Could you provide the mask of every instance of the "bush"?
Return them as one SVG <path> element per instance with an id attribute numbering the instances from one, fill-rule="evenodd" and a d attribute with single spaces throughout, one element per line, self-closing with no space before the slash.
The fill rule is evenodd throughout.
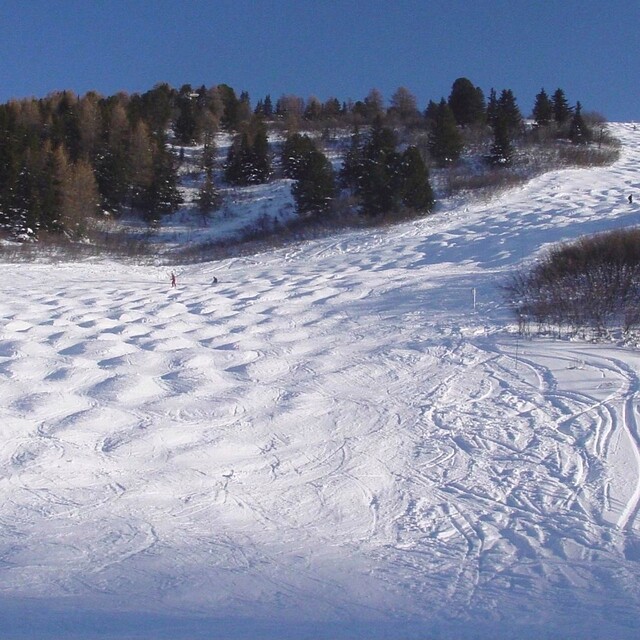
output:
<path id="1" fill-rule="evenodd" d="M 513 310 L 521 331 L 528 332 L 532 323 L 537 324 L 539 330 L 546 326 L 560 329 L 567 327 L 574 331 L 581 329 L 591 329 L 600 334 L 614 328 L 619 328 L 626 334 L 640 325 L 640 228 L 603 233 L 580 239 L 574 243 L 561 245 L 549 251 L 541 261 L 528 272 L 517 272 L 504 288 L 506 298 Z"/>

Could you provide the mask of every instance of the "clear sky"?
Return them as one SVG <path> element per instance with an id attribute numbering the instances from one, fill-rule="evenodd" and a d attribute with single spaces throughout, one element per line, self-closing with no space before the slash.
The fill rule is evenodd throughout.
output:
<path id="1" fill-rule="evenodd" d="M 145 92 L 161 81 L 178 88 L 186 83 L 210 86 L 221 83 L 249 92 L 253 104 L 268 93 L 274 100 L 284 94 L 360 100 L 374 87 L 388 100 L 399 86 L 409 88 L 423 109 L 429 100 L 448 96 L 454 79 L 465 76 L 488 95 L 490 89 L 512 88 L 525 116 L 530 113 L 536 93 L 543 87 L 550 93 L 560 86 L 571 103 L 580 100 L 585 111 L 598 111 L 612 121 L 640 119 L 639 81 L 640 53 L 640 0 L 0 0 L 0 102 L 15 97 L 43 96 L 52 91 L 66 89 L 82 94 L 91 89 L 103 94 Z"/>

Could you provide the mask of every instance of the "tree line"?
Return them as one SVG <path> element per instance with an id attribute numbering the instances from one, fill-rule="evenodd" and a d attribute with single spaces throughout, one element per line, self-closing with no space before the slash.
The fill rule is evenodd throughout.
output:
<path id="1" fill-rule="evenodd" d="M 512 91 L 491 91 L 488 98 L 465 77 L 454 81 L 450 95 L 420 111 L 415 97 L 404 87 L 397 90 L 386 107 L 381 93 L 374 89 L 363 100 L 343 102 L 285 95 L 274 102 L 268 94 L 253 106 L 248 94 L 224 84 L 194 89 L 189 84 L 176 89 L 163 82 L 144 94 L 117 94 L 106 98 L 92 91 L 81 97 L 65 90 L 40 99 L 12 100 L 0 106 L 0 228 L 14 236 L 35 237 L 45 232 L 80 236 L 95 215 L 119 216 L 125 212 L 137 213 L 150 223 L 177 210 L 182 201 L 178 183 L 182 148 L 200 144 L 201 183 L 197 203 L 202 211 L 213 211 L 221 205 L 220 184 L 240 186 L 265 183 L 274 177 L 273 162 L 278 159 L 283 176 L 293 179 L 292 191 L 299 214 L 306 216 L 328 212 L 341 192 L 350 194 L 362 214 L 373 216 L 402 209 L 429 212 L 434 204 L 428 166 L 450 167 L 459 160 L 470 131 L 494 137 L 486 162 L 505 167 L 512 162 L 514 141 L 525 134 L 524 120 Z M 570 106 L 561 88 L 549 97 L 543 89 L 536 98 L 532 113 L 537 135 L 566 138 L 579 145 L 590 141 L 593 134 L 582 115 L 580 103 Z M 339 168 L 334 168 L 311 132 L 324 131 L 350 128 L 352 139 Z M 216 134 L 223 130 L 234 136 L 222 167 L 216 167 Z M 402 132 L 425 133 L 426 145 L 408 144 Z M 277 156 L 268 136 L 275 130 L 285 134 Z"/>

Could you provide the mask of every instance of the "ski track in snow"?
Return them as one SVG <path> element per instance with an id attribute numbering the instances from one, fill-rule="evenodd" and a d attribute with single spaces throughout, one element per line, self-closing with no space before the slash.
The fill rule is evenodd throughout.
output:
<path id="1" fill-rule="evenodd" d="M 198 620 L 209 620 L 205 637 L 342 637 L 424 637 L 425 628 L 442 637 L 635 637 L 640 601 L 640 379 L 640 357 L 633 348 L 540 338 L 524 342 L 506 328 L 511 322 L 497 288 L 513 268 L 552 243 L 640 222 L 640 206 L 627 204 L 627 193 L 638 190 L 639 134 L 629 125 L 613 125 L 624 146 L 621 160 L 610 168 L 553 172 L 490 202 L 450 210 L 391 229 L 353 233 L 252 257 L 178 268 L 178 287 L 170 289 L 167 269 L 100 263 L 46 265 L 3 264 L 0 352 L 0 613 L 22 611 L 25 602 L 79 610 L 176 616 L 186 637 L 199 637 Z M 38 637 L 56 636 L 45 624 Z"/>

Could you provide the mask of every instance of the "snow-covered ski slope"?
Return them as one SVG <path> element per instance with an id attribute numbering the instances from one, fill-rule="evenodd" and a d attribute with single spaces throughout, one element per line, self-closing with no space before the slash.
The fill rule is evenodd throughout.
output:
<path id="1" fill-rule="evenodd" d="M 637 638 L 640 630 L 640 353 L 631 347 L 541 338 L 518 340 L 498 288 L 507 276 L 551 243 L 640 222 L 640 205 L 627 203 L 631 192 L 640 203 L 640 131 L 622 123 L 611 127 L 624 144 L 621 160 L 609 168 L 552 172 L 490 202 L 441 209 L 433 216 L 389 229 L 353 233 L 252 257 L 177 267 L 178 287 L 171 289 L 166 267 L 136 267 L 108 262 L 48 265 L 1 264 L 0 328 L 0 638 L 252 638 Z"/>

